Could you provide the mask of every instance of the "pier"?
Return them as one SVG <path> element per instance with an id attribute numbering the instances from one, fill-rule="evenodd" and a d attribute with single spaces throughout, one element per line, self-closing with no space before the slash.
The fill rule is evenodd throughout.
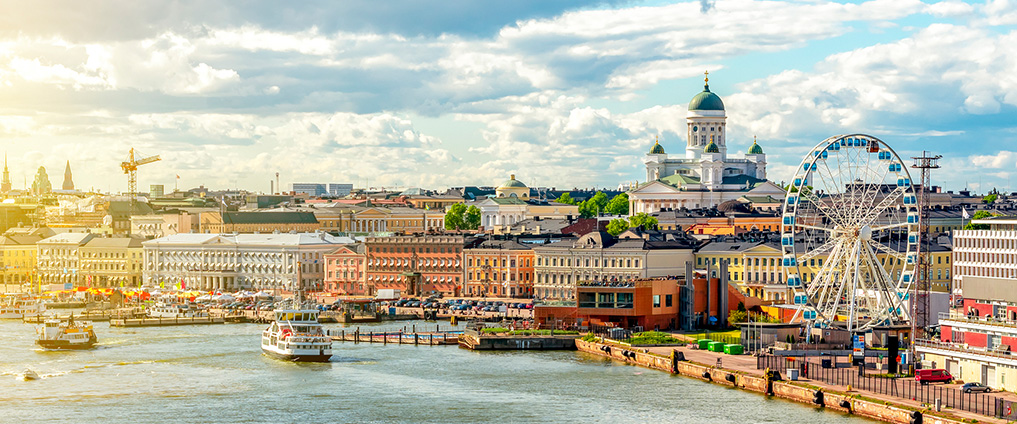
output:
<path id="1" fill-rule="evenodd" d="M 194 317 L 172 318 L 148 318 L 126 319 L 110 319 L 110 327 L 122 327 L 126 328 L 145 327 L 173 326 L 182 325 L 196 325 L 223 324 L 227 322 L 226 316 L 212 317 Z"/>
<path id="2" fill-rule="evenodd" d="M 360 328 L 350 331 L 346 329 L 329 330 L 328 335 L 334 341 L 358 343 L 396 344 L 423 345 L 455 345 L 459 344 L 460 331 L 454 330 L 441 331 L 440 326 L 435 326 L 435 331 L 418 331 L 414 325 L 412 329 L 406 330 L 379 332 L 363 332 Z"/>

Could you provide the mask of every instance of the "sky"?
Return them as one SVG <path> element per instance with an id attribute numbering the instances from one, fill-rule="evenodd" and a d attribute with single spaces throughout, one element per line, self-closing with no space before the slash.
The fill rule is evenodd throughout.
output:
<path id="1" fill-rule="evenodd" d="M 139 186 L 243 188 L 266 193 L 277 171 L 285 188 L 294 182 L 352 182 L 356 187 L 441 189 L 459 185 L 497 185 L 511 174 L 531 186 L 616 188 L 621 182 L 646 179 L 642 159 L 657 137 L 670 154 L 683 152 L 686 104 L 703 86 L 703 72 L 709 70 L 711 90 L 722 97 L 727 111 L 729 152 L 745 152 L 755 136 L 766 153 L 770 180 L 788 181 L 804 155 L 827 136 L 848 133 L 867 133 L 886 141 L 906 162 L 925 149 L 944 157 L 931 182 L 948 190 L 1017 190 L 1017 0 L 958 1 L 876 0 L 863 2 L 710 0 L 689 1 L 469 0 L 305 1 L 300 2 L 187 0 L 168 2 L 106 1 L 85 2 L 0 0 L 0 135 L 15 189 L 31 183 L 38 167 L 43 165 L 58 188 L 68 159 L 78 188 L 122 193 L 128 185 L 119 165 L 133 146 L 140 156 L 160 155 L 162 160 L 139 168 Z"/>

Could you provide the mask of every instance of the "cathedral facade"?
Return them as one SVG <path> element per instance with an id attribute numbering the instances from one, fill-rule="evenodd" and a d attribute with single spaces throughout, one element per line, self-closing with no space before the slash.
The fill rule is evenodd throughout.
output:
<path id="1" fill-rule="evenodd" d="M 688 105 L 686 142 L 683 155 L 668 155 L 658 140 L 643 159 L 646 169 L 646 182 L 629 191 L 630 213 L 650 213 L 671 209 L 687 208 L 692 209 L 714 207 L 726 201 L 740 199 L 747 196 L 765 196 L 784 197 L 784 191 L 778 186 L 766 180 L 766 157 L 761 147 L 754 141 L 741 157 L 729 156 L 725 109 L 722 99 L 709 89 L 707 77 L 703 91 L 694 96 Z"/>

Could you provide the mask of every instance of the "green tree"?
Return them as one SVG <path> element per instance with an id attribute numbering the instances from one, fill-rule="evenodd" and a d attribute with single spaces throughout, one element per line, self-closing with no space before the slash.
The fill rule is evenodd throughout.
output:
<path id="1" fill-rule="evenodd" d="M 613 236 L 617 236 L 629 228 L 629 221 L 623 218 L 618 218 L 610 221 L 607 226 L 607 232 Z"/>
<path id="2" fill-rule="evenodd" d="M 627 193 L 622 193 L 613 197 L 607 204 L 605 208 L 605 213 L 616 215 L 628 215 L 629 211 L 629 201 Z"/>
<path id="3" fill-rule="evenodd" d="M 594 196 L 579 204 L 579 212 L 581 217 L 588 218 L 596 216 L 600 213 L 605 212 L 605 209 L 609 201 L 606 194 L 602 192 L 597 192 Z"/>
<path id="4" fill-rule="evenodd" d="M 464 223 L 464 228 L 471 230 L 476 230 L 480 228 L 481 222 L 481 211 L 475 205 L 471 205 L 465 212 Z"/>
<path id="5" fill-rule="evenodd" d="M 576 205 L 577 203 L 571 196 L 569 192 L 564 192 L 557 200 L 557 202 L 560 203 L 572 205 Z"/>
<path id="6" fill-rule="evenodd" d="M 987 204 L 991 204 L 995 202 L 999 196 L 995 194 L 991 194 L 984 197 L 983 196 L 982 202 Z"/>
<path id="7" fill-rule="evenodd" d="M 465 214 L 467 210 L 467 206 L 462 203 L 457 203 L 450 207 L 445 216 L 444 225 L 446 229 L 453 230 L 459 230 L 465 228 Z"/>
<path id="8" fill-rule="evenodd" d="M 629 218 L 630 227 L 641 227 L 645 230 L 649 230 L 656 229 L 658 223 L 658 219 L 645 213 L 637 213 Z"/>
<path id="9" fill-rule="evenodd" d="M 986 224 L 974 224 L 970 222 L 963 227 L 964 230 L 978 230 L 989 229 L 989 226 Z M 975 220 L 987 218 L 993 216 L 990 212 L 983 210 L 979 210 L 974 213 L 972 220 Z"/>
<path id="10" fill-rule="evenodd" d="M 747 312 L 743 310 L 736 310 L 730 312 L 728 318 L 729 323 L 733 324 L 742 323 L 747 321 Z"/>

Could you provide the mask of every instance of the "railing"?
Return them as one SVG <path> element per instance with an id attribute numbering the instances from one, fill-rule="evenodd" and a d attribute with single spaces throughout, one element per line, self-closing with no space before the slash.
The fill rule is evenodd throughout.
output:
<path id="1" fill-rule="evenodd" d="M 846 386 L 875 393 L 896 397 L 906 401 L 916 401 L 925 404 L 933 404 L 937 399 L 941 401 L 943 406 L 998 418 L 1008 417 L 1007 408 L 1011 402 L 999 397 L 987 394 L 965 393 L 958 388 L 940 385 L 921 384 L 912 377 L 905 376 L 894 378 L 875 377 L 841 362 L 839 367 L 836 357 L 827 357 L 818 362 L 816 357 L 791 357 L 762 355 L 756 358 L 756 369 L 768 369 L 785 374 L 790 369 L 797 369 L 801 378 L 824 382 L 831 385 Z"/>
<path id="2" fill-rule="evenodd" d="M 574 307 L 577 305 L 576 301 L 556 300 L 534 300 L 534 306 L 553 306 L 570 307 Z"/>
<path id="3" fill-rule="evenodd" d="M 939 320 L 945 320 L 943 319 L 990 325 L 1003 326 L 1017 328 L 1017 321 L 1006 319 L 1001 319 L 989 316 L 990 317 L 982 317 L 975 315 L 968 315 L 952 311 L 948 312 L 939 312 Z"/>
<path id="4" fill-rule="evenodd" d="M 919 347 L 924 347 L 945 350 L 970 354 L 984 355 L 1002 359 L 1017 360 L 1017 356 L 1011 355 L 1010 351 L 995 351 L 982 348 L 970 347 L 964 345 L 958 344 L 941 342 L 929 340 L 916 340 L 915 345 Z"/>

